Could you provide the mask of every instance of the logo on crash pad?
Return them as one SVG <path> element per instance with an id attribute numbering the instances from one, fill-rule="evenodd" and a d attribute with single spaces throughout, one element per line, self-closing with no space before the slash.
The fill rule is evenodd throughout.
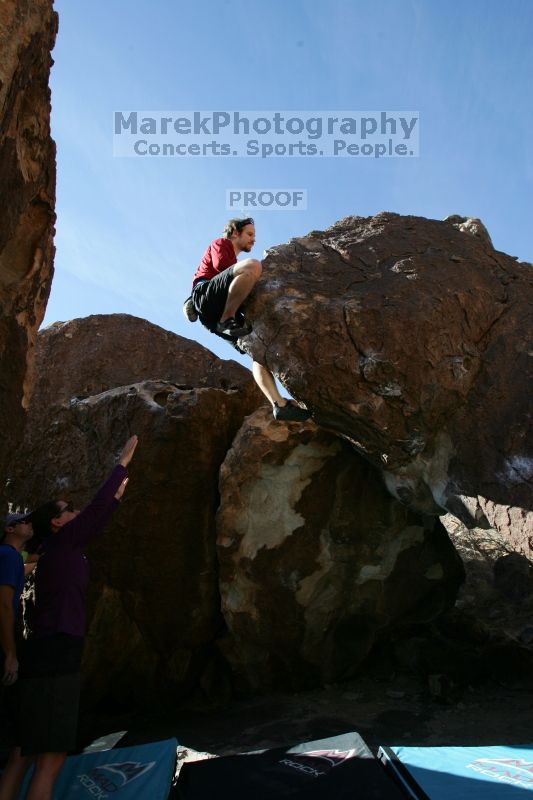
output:
<path id="1" fill-rule="evenodd" d="M 126 762 L 120 762 L 99 766 L 91 770 L 86 774 L 82 774 L 77 776 L 82 786 L 87 790 L 91 797 L 96 798 L 96 800 L 104 800 L 147 772 L 155 765 L 156 761 L 145 763 L 128 761 Z"/>
<path id="2" fill-rule="evenodd" d="M 500 759 L 480 758 L 465 766 L 475 771 L 490 777 L 495 780 L 533 790 L 533 762 L 520 759 Z"/>
<path id="3" fill-rule="evenodd" d="M 356 754 L 356 749 L 344 750 L 328 750 L 324 749 L 295 753 L 288 753 L 286 757 L 281 759 L 279 763 L 313 777 L 318 777 L 327 773 L 331 769 L 342 763 Z"/>
<path id="4" fill-rule="evenodd" d="M 356 753 L 356 749 L 343 750 L 333 749 L 328 750 L 324 749 L 325 750 L 319 750 L 307 751 L 301 754 L 306 757 L 317 758 L 323 759 L 328 762 L 331 767 L 337 766 L 345 760 L 353 757 Z"/>

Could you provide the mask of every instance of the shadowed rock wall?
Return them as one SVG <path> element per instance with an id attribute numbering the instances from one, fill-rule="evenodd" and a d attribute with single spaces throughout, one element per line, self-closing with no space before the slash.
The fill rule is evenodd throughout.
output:
<path id="1" fill-rule="evenodd" d="M 36 388 L 31 401 L 25 439 L 11 465 L 10 499 L 22 506 L 34 506 L 51 498 L 72 500 L 79 509 L 88 502 L 117 459 L 123 442 L 134 432 L 139 436 L 139 445 L 130 469 L 130 480 L 123 503 L 100 538 L 87 549 L 91 565 L 89 632 L 84 665 L 86 700 L 92 704 L 110 697 L 113 704 L 132 705 L 157 698 L 170 700 L 201 680 L 213 658 L 219 658 L 212 644 L 221 626 L 215 547 L 215 513 L 218 506 L 218 470 L 244 418 L 263 401 L 250 372 L 234 361 L 224 362 L 198 344 L 128 315 L 96 316 L 53 325 L 39 334 L 36 367 Z"/>
<path id="2" fill-rule="evenodd" d="M 6 0 L 0 4 L 0 418 L 0 473 L 3 477 L 8 454 L 16 449 L 21 436 L 32 383 L 32 367 L 36 334 L 44 315 L 53 273 L 53 241 L 55 214 L 55 145 L 50 134 L 50 93 L 48 82 L 52 60 L 50 54 L 57 31 L 57 16 L 52 7 L 52 0 Z"/>
<path id="3" fill-rule="evenodd" d="M 238 679 L 248 689 L 282 686 L 294 689 L 335 681 L 352 676 L 378 640 L 409 624 L 430 621 L 452 605 L 464 574 L 461 563 L 438 518 L 424 520 L 389 495 L 377 471 L 353 451 L 349 444 L 313 425 L 278 425 L 266 409 L 260 409 L 246 419 L 221 468 L 221 502 L 216 519 L 222 610 L 230 634 L 220 644 Z"/>

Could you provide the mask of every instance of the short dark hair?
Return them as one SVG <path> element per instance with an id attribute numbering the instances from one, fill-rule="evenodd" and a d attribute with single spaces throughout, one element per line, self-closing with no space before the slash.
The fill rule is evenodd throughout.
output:
<path id="1" fill-rule="evenodd" d="M 224 228 L 224 238 L 231 238 L 232 234 L 235 232 L 241 233 L 244 228 L 248 225 L 255 225 L 254 220 L 250 217 L 248 218 L 240 219 L 238 218 L 230 219 L 226 224 Z"/>

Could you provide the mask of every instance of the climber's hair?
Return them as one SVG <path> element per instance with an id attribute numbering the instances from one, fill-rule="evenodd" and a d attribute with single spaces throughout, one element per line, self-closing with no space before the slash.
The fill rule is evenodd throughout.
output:
<path id="1" fill-rule="evenodd" d="M 235 218 L 228 221 L 224 228 L 224 237 L 229 239 L 236 232 L 240 234 L 244 228 L 248 225 L 254 225 L 254 220 L 251 218 L 245 218 L 243 219 Z"/>

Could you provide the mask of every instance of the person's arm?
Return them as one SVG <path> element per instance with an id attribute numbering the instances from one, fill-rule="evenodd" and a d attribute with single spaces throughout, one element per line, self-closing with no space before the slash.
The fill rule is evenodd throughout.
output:
<path id="1" fill-rule="evenodd" d="M 83 546 L 100 532 L 114 510 L 118 505 L 127 483 L 127 468 L 135 451 L 139 438 L 134 434 L 126 443 L 121 453 L 120 460 L 88 506 L 71 522 L 64 526 L 55 536 L 59 540 L 62 536 L 70 546 Z"/>
<path id="2" fill-rule="evenodd" d="M 18 665 L 14 635 L 14 629 L 15 625 L 13 603 L 14 587 L 1 584 L 0 589 L 0 644 L 5 656 L 2 680 L 3 685 L 10 685 L 16 681 L 18 673 Z"/>

